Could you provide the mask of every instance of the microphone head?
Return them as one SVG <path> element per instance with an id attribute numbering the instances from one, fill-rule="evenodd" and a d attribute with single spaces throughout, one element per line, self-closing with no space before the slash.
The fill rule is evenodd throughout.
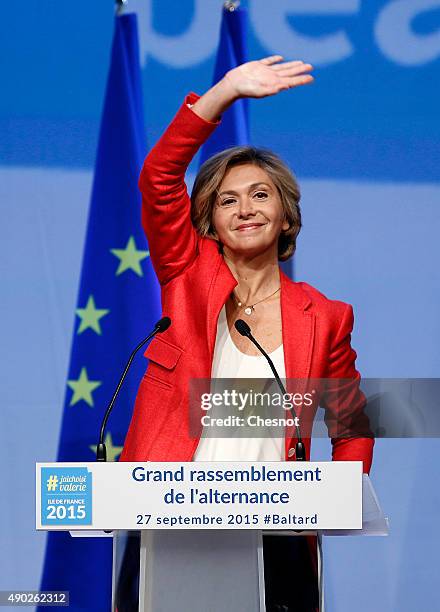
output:
<path id="1" fill-rule="evenodd" d="M 248 336 L 251 334 L 251 330 L 247 323 L 245 321 L 241 319 L 237 319 L 234 324 L 237 331 L 243 336 Z"/>
<path id="2" fill-rule="evenodd" d="M 156 327 L 156 332 L 160 333 L 168 329 L 171 324 L 171 319 L 166 316 L 162 318 L 156 323 L 155 329 Z"/>

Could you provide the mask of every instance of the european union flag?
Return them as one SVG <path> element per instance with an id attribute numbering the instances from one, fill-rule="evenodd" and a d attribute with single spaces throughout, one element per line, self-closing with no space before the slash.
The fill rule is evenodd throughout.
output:
<path id="1" fill-rule="evenodd" d="M 149 257 L 148 247 L 140 222 L 141 198 L 137 187 L 138 177 L 145 153 L 144 127 L 136 16 L 132 13 L 116 17 L 110 67 L 102 117 L 76 315 L 57 461 L 94 461 L 101 419 L 132 349 L 151 331 L 161 314 L 159 286 Z M 46 590 L 69 590 L 71 609 L 104 610 L 110 610 L 112 554 L 110 538 L 71 538 L 68 533 L 49 533 L 41 589 Z M 110 420 L 106 440 L 108 460 L 115 460 L 121 451 L 131 414 L 138 385 L 145 368 L 145 361 L 137 358 L 125 382 Z M 66 241 L 70 237 L 66 227 Z"/>
<path id="2" fill-rule="evenodd" d="M 231 2 L 223 8 L 219 42 L 214 73 L 213 83 L 217 82 L 231 69 L 247 61 L 247 11 L 236 6 Z M 239 99 L 222 115 L 222 122 L 202 148 L 200 156 L 200 164 L 213 155 L 227 148 L 238 145 L 249 145 L 249 124 L 248 99 Z"/>

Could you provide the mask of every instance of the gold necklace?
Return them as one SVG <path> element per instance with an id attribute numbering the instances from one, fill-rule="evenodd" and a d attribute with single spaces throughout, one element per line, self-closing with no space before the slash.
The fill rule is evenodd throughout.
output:
<path id="1" fill-rule="evenodd" d="M 237 304 L 240 308 L 244 308 L 244 311 L 246 315 L 250 316 L 254 310 L 254 307 L 258 304 L 268 299 L 277 293 L 280 289 L 280 286 L 278 289 L 269 295 L 262 299 L 249 306 L 243 305 L 241 298 L 236 298 L 237 303 Z M 233 293 L 234 297 L 236 297 L 234 290 Z"/>

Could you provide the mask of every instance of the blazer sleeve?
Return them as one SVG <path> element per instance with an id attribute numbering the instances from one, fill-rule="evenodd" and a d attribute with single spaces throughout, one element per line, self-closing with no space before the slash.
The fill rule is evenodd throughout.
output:
<path id="1" fill-rule="evenodd" d="M 145 159 L 139 179 L 139 186 L 142 196 L 142 224 L 147 238 L 151 260 L 161 286 L 179 275 L 193 262 L 197 254 L 199 237 L 191 222 L 190 213 L 191 205 L 184 178 L 187 168 L 199 148 L 220 123 L 205 120 L 192 111 L 188 104 L 194 104 L 200 96 L 190 92 L 169 126 Z"/>
<path id="2" fill-rule="evenodd" d="M 326 410 L 325 420 L 328 428 L 332 443 L 332 460 L 363 461 L 363 473 L 369 473 L 371 467 L 374 442 L 374 436 L 370 429 L 369 420 L 364 411 L 366 404 L 366 398 L 359 386 L 361 377 L 355 367 L 356 353 L 351 346 L 351 334 L 353 327 L 354 319 L 352 306 L 344 303 L 344 310 L 340 324 L 333 340 L 329 356 L 328 375 L 326 390 L 321 398 L 321 404 Z"/>

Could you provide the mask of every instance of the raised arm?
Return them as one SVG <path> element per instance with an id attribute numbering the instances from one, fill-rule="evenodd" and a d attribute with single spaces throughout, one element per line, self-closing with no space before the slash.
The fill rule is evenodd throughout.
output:
<path id="1" fill-rule="evenodd" d="M 139 185 L 142 195 L 142 224 L 147 237 L 151 257 L 159 282 L 163 285 L 183 272 L 193 261 L 197 253 L 198 237 L 190 219 L 190 202 L 184 178 L 187 168 L 198 149 L 216 127 L 217 123 L 204 120 L 194 113 L 187 105 L 195 103 L 198 98 L 195 94 L 190 94 L 161 138 L 146 157 L 140 176 Z"/>
<path id="2" fill-rule="evenodd" d="M 194 260 L 197 255 L 199 238 L 190 220 L 190 201 L 184 179 L 187 168 L 199 148 L 217 126 L 222 113 L 236 100 L 243 97 L 265 97 L 293 87 L 311 82 L 314 78 L 307 74 L 313 67 L 300 61 L 282 62 L 282 56 L 273 56 L 257 61 L 249 62 L 230 71 L 216 84 L 201 97 L 190 93 L 163 135 L 147 156 L 140 175 L 139 184 L 142 195 L 142 224 L 148 240 L 150 254 L 159 282 L 163 285 L 182 273 Z"/>

